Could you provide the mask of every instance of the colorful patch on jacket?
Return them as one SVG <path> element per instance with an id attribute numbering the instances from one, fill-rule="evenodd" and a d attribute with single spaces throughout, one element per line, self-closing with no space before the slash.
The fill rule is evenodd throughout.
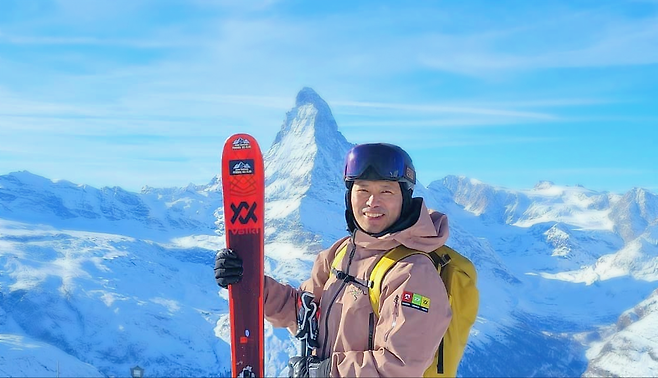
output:
<path id="1" fill-rule="evenodd" d="M 404 291 L 402 296 L 402 300 L 401 304 L 404 306 L 409 307 L 425 312 L 429 312 L 430 302 L 429 298 L 416 293 Z"/>

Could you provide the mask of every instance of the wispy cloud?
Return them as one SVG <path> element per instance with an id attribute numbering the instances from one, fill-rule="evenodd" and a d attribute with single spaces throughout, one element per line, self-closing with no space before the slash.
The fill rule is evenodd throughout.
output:
<path id="1" fill-rule="evenodd" d="M 217 135 L 218 128 L 236 126 L 245 122 L 244 113 L 249 110 L 260 109 L 256 113 L 249 116 L 248 121 L 273 128 L 280 124 L 284 112 L 294 104 L 294 98 L 283 99 L 278 97 L 204 94 L 159 94 L 141 93 L 141 96 L 129 96 L 104 103 L 95 102 L 87 103 L 84 99 L 63 101 L 46 98 L 41 100 L 26 98 L 18 94 L 0 90 L 0 134 L 37 132 L 50 135 L 122 135 L 145 134 L 153 136 Z M 190 131 L 191 124 L 196 126 Z"/>
<path id="2" fill-rule="evenodd" d="M 380 120 L 376 119 L 365 121 L 349 121 L 341 123 L 341 128 L 348 129 L 362 128 L 377 129 L 383 131 L 388 128 L 403 128 L 408 132 L 421 129 L 429 130 L 427 129 L 489 127 L 524 125 L 524 126 L 536 124 L 532 121 L 551 122 L 559 121 L 559 118 L 555 117 L 547 120 L 543 119 L 529 120 L 524 118 L 506 117 L 473 117 L 466 116 L 462 117 L 454 117 L 438 119 L 432 118 L 423 119 L 419 120 L 415 119 L 401 118 L 391 120 L 389 116 L 387 120 Z"/>
<path id="3" fill-rule="evenodd" d="M 532 70 L 554 68 L 599 67 L 644 65 L 658 63 L 658 18 L 654 16 L 641 19 L 626 19 L 613 13 L 586 12 L 574 17 L 562 18 L 558 17 L 554 23 L 542 23 L 497 34 L 458 36 L 443 35 L 426 38 L 427 52 L 419 54 L 419 61 L 428 67 L 441 70 L 478 76 L 493 74 L 502 71 L 510 74 L 515 70 Z M 529 43 L 537 44 L 542 49 L 530 48 Z M 556 37 L 546 39 L 552 34 Z"/>
<path id="4" fill-rule="evenodd" d="M 499 175 L 519 175 L 531 173 L 536 174 L 543 174 L 545 177 L 558 176 L 599 175 L 607 177 L 630 175 L 635 175 L 658 174 L 658 170 L 629 168 L 625 167 L 579 167 L 575 168 L 540 169 L 517 169 L 509 171 L 507 170 L 492 170 L 488 173 Z"/>
<path id="5" fill-rule="evenodd" d="M 423 146 L 423 149 L 429 149 L 445 147 L 459 147 L 482 146 L 492 146 L 516 144 L 550 143 L 559 142 L 563 138 L 551 137 L 523 137 L 525 136 L 515 137 L 511 136 L 509 137 L 471 137 L 463 139 L 454 139 L 452 138 L 444 140 L 430 142 L 427 146 Z"/>
<path id="6" fill-rule="evenodd" d="M 286 97 L 247 95 L 230 95 L 214 94 L 210 93 L 206 94 L 176 93 L 177 94 L 160 95 L 156 95 L 159 99 L 171 101 L 182 101 L 206 103 L 217 104 L 242 105 L 257 107 L 278 109 L 280 110 L 289 109 L 294 103 L 290 96 Z"/>
<path id="7" fill-rule="evenodd" d="M 489 101 L 481 103 L 474 102 L 472 106 L 490 107 L 495 108 L 499 107 L 516 108 L 562 108 L 569 107 L 592 106 L 615 104 L 633 102 L 632 99 L 581 98 L 580 98 L 547 98 L 543 99 L 525 99 L 501 101 Z"/>
<path id="8" fill-rule="evenodd" d="M 135 48 L 162 48 L 189 47 L 195 44 L 193 40 L 175 41 L 163 39 L 158 40 L 154 39 L 146 39 L 142 40 L 133 38 L 127 39 L 106 38 L 94 37 L 56 37 L 44 36 L 14 35 L 0 32 L 0 44 L 25 45 L 82 46 L 115 46 Z"/>
<path id="9" fill-rule="evenodd" d="M 548 120 L 555 119 L 555 116 L 545 113 L 519 111 L 503 109 L 484 108 L 461 106 L 428 105 L 416 104 L 383 103 L 369 102 L 341 101 L 334 101 L 332 104 L 338 107 L 347 107 L 383 109 L 389 109 L 410 112 L 437 113 L 454 114 L 477 115 L 509 116 L 521 118 L 526 118 Z"/>
<path id="10" fill-rule="evenodd" d="M 426 132 L 422 133 L 411 131 L 401 126 L 398 130 L 379 130 L 375 138 L 378 140 L 399 144 L 412 151 L 430 151 L 450 147 L 470 147 L 493 146 L 521 144 L 538 144 L 557 143 L 565 140 L 565 138 L 550 136 L 528 136 L 498 135 L 485 135 L 474 133 L 455 135 L 446 135 L 436 132 Z M 357 143 L 373 142 L 373 137 L 372 132 L 364 131 L 350 132 L 348 134 L 351 140 Z M 418 142 L 422 137 L 422 143 Z"/>

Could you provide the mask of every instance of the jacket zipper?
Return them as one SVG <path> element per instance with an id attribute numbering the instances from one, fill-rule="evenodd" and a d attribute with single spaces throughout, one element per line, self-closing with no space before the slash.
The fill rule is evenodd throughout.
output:
<path id="1" fill-rule="evenodd" d="M 336 293 L 331 300 L 327 309 L 325 316 L 325 331 L 322 349 L 323 358 L 328 358 L 327 348 L 327 342 L 329 338 L 329 324 L 328 326 L 329 315 L 335 301 L 347 283 L 344 279 Z M 355 238 L 356 234 L 356 230 L 354 230 L 351 236 L 352 249 L 350 252 L 349 258 L 346 270 L 346 273 L 349 274 L 349 269 L 356 250 Z"/>
<path id="2" fill-rule="evenodd" d="M 369 316 L 369 324 L 368 345 L 368 350 L 374 350 L 374 338 L 373 340 L 374 332 L 375 320 L 375 316 L 374 312 L 371 312 Z"/>

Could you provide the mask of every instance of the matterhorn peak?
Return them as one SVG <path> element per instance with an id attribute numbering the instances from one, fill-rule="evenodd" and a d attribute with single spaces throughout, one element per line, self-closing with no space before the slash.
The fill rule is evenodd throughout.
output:
<path id="1" fill-rule="evenodd" d="M 339 131 L 335 120 L 327 103 L 310 87 L 303 87 L 296 96 L 296 106 L 286 114 L 286 118 L 270 149 L 265 156 L 266 178 L 270 183 L 281 173 L 286 172 L 286 176 L 301 178 L 321 167 L 325 169 L 330 162 L 343 161 L 345 153 L 351 146 Z M 339 176 L 340 170 L 337 166 L 329 171 L 325 171 L 317 177 Z M 296 182 L 310 184 L 307 180 L 296 181 Z"/>
<path id="2" fill-rule="evenodd" d="M 315 143 L 321 141 L 327 141 L 344 138 L 338 131 L 337 125 L 329 106 L 311 87 L 304 87 L 298 93 L 296 97 L 295 107 L 288 112 L 280 131 L 275 138 L 274 145 L 280 144 L 287 135 L 293 135 L 297 140 L 301 137 L 307 142 Z"/>
<path id="3" fill-rule="evenodd" d="M 310 87 L 303 87 L 298 93 L 296 99 L 296 107 L 300 107 L 304 105 L 311 104 L 317 108 L 322 107 L 328 107 L 327 103 Z"/>
<path id="4" fill-rule="evenodd" d="M 283 209 L 277 212 L 277 217 L 305 221 L 300 214 L 317 213 L 321 208 L 334 209 L 339 207 L 344 199 L 344 184 L 342 178 L 343 163 L 347 152 L 352 146 L 338 130 L 337 124 L 327 103 L 312 88 L 304 87 L 297 93 L 295 106 L 287 114 L 282 126 L 271 147 L 264 156 L 265 163 L 266 191 L 267 200 L 271 207 Z M 305 224 L 304 228 L 318 234 L 326 233 L 326 224 Z M 339 225 L 344 222 L 342 211 L 335 214 L 335 219 L 332 224 Z M 330 217 L 327 210 L 321 212 L 325 218 Z M 279 206 L 276 201 L 281 201 L 283 205 Z"/>

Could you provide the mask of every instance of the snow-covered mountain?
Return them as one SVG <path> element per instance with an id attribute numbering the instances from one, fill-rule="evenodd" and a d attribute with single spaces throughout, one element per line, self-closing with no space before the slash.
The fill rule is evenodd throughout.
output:
<path id="1" fill-rule="evenodd" d="M 653 259 L 655 252 L 651 226 L 645 226 L 640 236 L 630 241 L 620 231 L 639 223 L 637 213 L 656 222 L 657 217 L 649 212 L 657 202 L 652 194 L 635 196 L 633 191 L 624 195 L 596 192 L 580 187 L 559 186 L 547 181 L 539 183 L 531 190 L 517 191 L 493 186 L 465 177 L 450 176 L 428 184 L 428 189 L 444 206 L 451 219 L 452 229 L 461 224 L 472 237 L 486 241 L 508 269 L 507 273 L 521 282 L 510 281 L 508 288 L 511 293 L 511 316 L 504 316 L 497 320 L 514 319 L 518 322 L 509 330 L 504 329 L 506 341 L 501 346 L 507 353 L 523 356 L 523 364 L 530 365 L 537 359 L 526 352 L 533 349 L 524 342 L 529 338 L 543 346 L 543 354 L 552 355 L 562 348 L 574 351 L 570 359 L 553 361 L 551 367 L 536 369 L 494 369 L 494 375 L 516 375 L 521 370 L 527 375 L 579 375 L 586 357 L 580 348 L 581 338 L 567 336 L 612 322 L 623 311 L 643 300 L 656 286 L 657 277 Z M 631 198 L 626 208 L 644 210 L 634 212 L 635 217 L 619 217 L 615 212 L 623 198 Z M 489 290 L 490 281 L 481 285 L 483 290 Z M 483 371 L 473 371 L 474 375 L 488 375 Z M 481 318 L 486 317 L 486 307 L 481 310 Z M 529 333 L 524 336 L 520 329 Z"/>
<path id="2" fill-rule="evenodd" d="M 97 189 L 86 185 L 77 185 L 67 181 L 54 181 L 23 171 L 0 176 L 0 216 L 4 219 L 34 223 L 42 223 L 81 230 L 106 232 L 157 239 L 162 235 L 169 237 L 173 235 L 188 235 L 199 231 L 210 232 L 215 228 L 215 219 L 214 212 L 221 203 L 221 192 L 216 177 L 207 185 L 160 189 L 144 187 L 140 194 L 128 192 L 118 187 Z"/>
<path id="3" fill-rule="evenodd" d="M 658 289 L 645 300 L 622 314 L 616 323 L 597 332 L 595 341 L 587 352 L 589 364 L 584 376 L 589 377 L 605 376 L 634 377 L 653 377 L 658 376 L 658 367 L 656 363 L 658 359 Z M 586 336 L 591 338 L 592 334 Z"/>
<path id="4" fill-rule="evenodd" d="M 639 188 L 635 188 L 627 193 L 615 203 L 611 210 L 610 218 L 615 221 L 615 231 L 627 241 L 631 241 L 644 232 L 649 225 L 655 222 L 658 217 L 658 196 L 646 190 Z"/>
<path id="5" fill-rule="evenodd" d="M 330 109 L 326 102 L 311 88 L 303 88 L 297 95 L 295 107 L 286 114 L 286 118 L 271 147 L 264 156 L 266 173 L 266 211 L 270 221 L 268 225 L 281 241 L 286 239 L 308 245 L 310 250 L 316 249 L 320 235 L 324 241 L 324 247 L 329 247 L 330 240 L 339 238 L 345 235 L 344 200 L 345 188 L 342 179 L 343 162 L 347 152 L 352 146 L 339 131 Z M 302 235 L 299 230 L 309 231 Z"/>
<path id="6" fill-rule="evenodd" d="M 131 366 L 140 365 L 148 376 L 224 376 L 230 365 L 226 292 L 218 289 L 212 277 L 213 252 L 224 245 L 221 185 L 218 177 L 210 178 L 209 184 L 177 188 L 143 188 L 139 194 L 116 188 L 94 188 L 65 181 L 54 181 L 23 171 L 0 176 L 0 376 L 55 376 L 58 370 L 60 376 L 127 376 Z M 449 215 L 451 231 L 448 243 L 471 259 L 478 269 L 481 308 L 459 373 L 464 376 L 516 376 L 641 375 L 658 370 L 652 339 L 645 340 L 653 321 L 658 273 L 658 196 L 639 187 L 622 195 L 542 182 L 528 191 L 499 188 L 465 177 L 449 176 L 416 189 L 430 207 Z M 315 254 L 346 233 L 344 221 L 344 186 L 341 178 L 344 155 L 352 145 L 341 135 L 327 103 L 312 88 L 301 89 L 272 146 L 265 152 L 266 184 L 266 274 L 295 286 L 308 277 Z M 287 330 L 273 329 L 266 323 L 266 375 L 285 376 L 288 357 L 297 353 L 297 343 Z M 639 361 L 643 369 L 622 370 L 615 361 Z"/>
<path id="7" fill-rule="evenodd" d="M 454 201 L 468 211 L 481 217 L 483 221 L 513 225 L 521 227 L 529 227 L 539 223 L 552 222 L 559 222 L 578 226 L 584 229 L 611 230 L 613 226 L 613 220 L 609 216 L 611 209 L 610 204 L 618 202 L 620 196 L 609 193 L 600 193 L 580 187 L 564 187 L 555 185 L 549 181 L 540 182 L 533 189 L 525 191 L 514 191 L 503 188 L 497 188 L 467 177 L 448 176 L 442 180 L 431 183 L 428 187 L 444 186 Z"/>

